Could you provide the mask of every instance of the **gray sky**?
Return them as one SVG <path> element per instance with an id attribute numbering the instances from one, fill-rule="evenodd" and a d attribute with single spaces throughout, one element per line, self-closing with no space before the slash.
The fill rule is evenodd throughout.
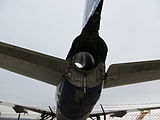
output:
<path id="1" fill-rule="evenodd" d="M 0 40 L 9 43 L 30 49 L 47 54 L 61 58 L 65 58 L 68 52 L 74 38 L 80 33 L 83 19 L 84 4 L 85 0 L 44 0 L 0 0 Z M 108 45 L 109 51 L 106 62 L 107 67 L 108 66 L 113 63 L 121 63 L 135 61 L 149 60 L 160 59 L 160 33 L 159 35 L 160 27 L 160 0 L 105 0 L 102 18 L 100 34 Z M 41 106 L 55 105 L 55 87 L 23 76 L 0 69 L 0 100 L 15 103 L 28 105 Z M 160 86 L 160 81 L 154 81 L 152 82 L 107 89 L 103 90 L 99 103 L 106 104 L 120 104 L 150 103 L 159 102 L 160 96 L 159 92 Z"/>

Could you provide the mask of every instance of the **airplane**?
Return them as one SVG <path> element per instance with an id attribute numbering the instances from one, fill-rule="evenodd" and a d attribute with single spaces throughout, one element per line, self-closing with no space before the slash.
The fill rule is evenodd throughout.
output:
<path id="1" fill-rule="evenodd" d="M 9 117 L 9 115 L 2 115 L 2 117 L 0 113 L 0 120 L 33 120 L 31 119 L 38 120 L 52 120 L 56 117 L 56 113 L 55 109 L 53 110 L 49 105 L 49 110 L 45 109 L 41 110 L 43 109 L 36 108 L 25 106 L 9 103 L 0 101 L 0 106 L 6 106 L 12 108 L 15 112 L 16 113 L 12 113 Z M 97 120 L 101 120 L 99 119 L 104 118 L 104 120 L 108 119 L 107 118 L 106 116 L 114 118 L 121 118 L 127 114 L 136 113 L 140 112 L 139 116 L 137 113 L 137 120 L 140 120 L 144 118 L 147 114 L 151 113 L 152 110 L 159 110 L 160 108 L 160 106 L 159 105 L 147 107 L 139 107 L 125 108 L 111 109 L 107 108 L 105 111 L 101 103 L 100 106 L 102 110 L 102 112 L 100 111 L 92 111 L 89 117 L 91 120 L 95 120 L 95 117 Z M 30 111 L 34 112 L 37 114 L 30 113 Z M 97 105 L 96 107 L 98 107 Z"/>
<path id="2" fill-rule="evenodd" d="M 145 82 L 160 79 L 160 60 L 137 62 L 130 63 L 112 64 L 105 73 L 105 62 L 108 50 L 107 46 L 103 39 L 100 37 L 99 32 L 102 8 L 103 4 L 103 0 L 86 0 L 86 3 L 83 26 L 81 33 L 74 40 L 71 47 L 66 59 L 62 59 L 50 56 L 33 51 L 22 48 L 12 45 L 0 42 L 0 64 L 1 68 L 35 79 L 53 85 L 57 86 L 56 96 L 57 108 L 56 113 L 53 113 L 50 108 L 50 112 L 41 111 L 43 118 L 46 114 L 52 116 L 51 120 L 56 117 L 59 120 L 86 120 L 89 116 L 100 96 L 103 88 L 107 88 L 137 83 L 141 82 Z M 33 111 L 37 109 L 24 106 L 19 106 L 15 108 L 32 109 Z"/>

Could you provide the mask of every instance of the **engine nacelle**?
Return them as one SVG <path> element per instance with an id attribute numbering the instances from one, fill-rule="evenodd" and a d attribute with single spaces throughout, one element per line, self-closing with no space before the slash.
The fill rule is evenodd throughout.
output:
<path id="1" fill-rule="evenodd" d="M 98 34 L 99 33 L 85 33 L 85 31 L 84 31 L 77 37 L 75 39 L 70 50 L 66 59 L 70 62 L 69 69 L 68 67 L 68 72 L 66 73 L 66 77 L 69 82 L 76 86 L 85 88 L 89 88 L 99 86 L 97 85 L 102 84 L 102 77 L 104 76 L 105 68 L 105 61 L 108 49 L 104 41 Z"/>

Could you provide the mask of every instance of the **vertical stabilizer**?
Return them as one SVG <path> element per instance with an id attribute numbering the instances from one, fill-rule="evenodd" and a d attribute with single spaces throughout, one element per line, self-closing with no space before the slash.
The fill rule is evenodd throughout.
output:
<path id="1" fill-rule="evenodd" d="M 86 0 L 84 14 L 83 25 L 83 29 L 91 29 L 95 31 L 98 31 L 99 29 L 100 19 L 101 13 L 103 2 L 103 0 Z"/>

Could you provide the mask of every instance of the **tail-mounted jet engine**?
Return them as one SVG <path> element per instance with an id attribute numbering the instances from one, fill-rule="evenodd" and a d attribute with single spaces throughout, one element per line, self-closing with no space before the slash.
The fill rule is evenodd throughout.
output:
<path id="1" fill-rule="evenodd" d="M 107 47 L 105 43 L 102 38 L 100 38 L 98 34 L 94 33 L 87 33 L 86 31 L 82 31 L 81 35 L 80 35 L 76 38 L 75 39 L 73 43 L 69 53 L 67 57 L 67 59 L 70 63 L 66 76 L 68 81 L 77 87 L 90 88 L 94 87 L 100 84 L 102 84 L 102 77 L 104 76 L 105 70 L 105 66 L 104 68 L 105 62 L 105 60 L 107 52 Z"/>

